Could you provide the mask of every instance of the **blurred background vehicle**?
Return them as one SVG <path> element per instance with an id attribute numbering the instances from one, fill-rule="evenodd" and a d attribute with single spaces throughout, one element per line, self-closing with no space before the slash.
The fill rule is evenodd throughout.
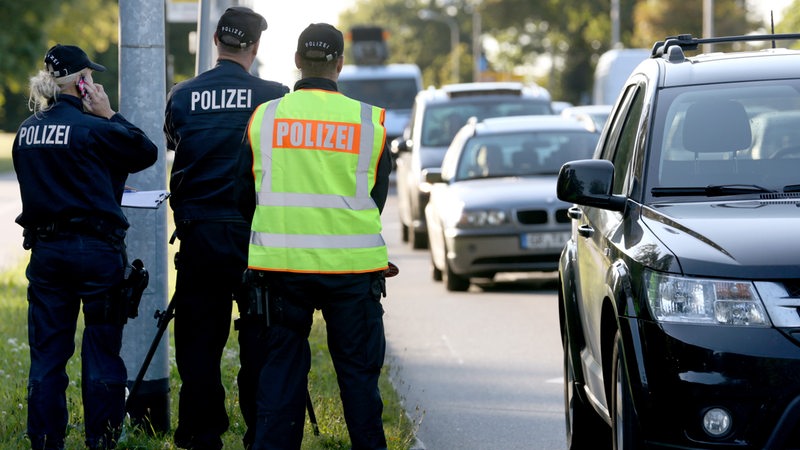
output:
<path id="1" fill-rule="evenodd" d="M 583 122 L 586 126 L 593 127 L 596 132 L 601 132 L 607 120 L 612 108 L 612 105 L 582 105 L 564 108 L 560 114 L 564 117 L 571 118 Z"/>
<path id="2" fill-rule="evenodd" d="M 440 167 L 446 151 L 457 131 L 473 116 L 480 120 L 489 117 L 525 115 L 552 115 L 551 100 L 548 90 L 536 85 L 526 85 L 516 82 L 481 82 L 446 85 L 439 89 L 429 89 L 419 92 L 415 100 L 410 122 L 402 138 L 393 140 L 391 150 L 395 154 L 398 207 L 401 223 L 403 241 L 408 242 L 416 249 L 427 248 L 427 232 L 424 213 L 431 187 L 422 177 L 422 169 Z"/>
<path id="3" fill-rule="evenodd" d="M 650 56 L 650 49 L 642 48 L 619 48 L 609 50 L 600 56 L 595 68 L 592 98 L 592 104 L 605 105 L 613 104 L 616 100 L 625 82 L 632 71 L 638 64 L 646 59 Z"/>
<path id="4" fill-rule="evenodd" d="M 555 115 L 539 115 L 471 120 L 456 135 L 448 149 L 441 168 L 428 168 L 423 171 L 427 182 L 432 184 L 430 199 L 425 209 L 428 237 L 434 280 L 444 280 L 448 291 L 465 291 L 470 287 L 470 277 L 492 278 L 499 272 L 556 271 L 561 250 L 570 236 L 571 226 L 567 211 L 571 204 L 556 199 L 556 177 L 562 165 L 568 160 L 589 158 L 593 153 L 599 136 L 593 125 L 587 126 L 575 120 Z"/>
<path id="5" fill-rule="evenodd" d="M 368 26 L 352 27 L 348 35 L 352 43 L 352 53 L 356 64 L 344 65 L 338 79 L 339 91 L 350 97 L 386 109 L 385 123 L 388 142 L 400 136 L 408 123 L 415 96 L 422 88 L 422 75 L 418 65 L 405 63 L 386 64 L 389 54 L 385 33 L 381 27 Z"/>

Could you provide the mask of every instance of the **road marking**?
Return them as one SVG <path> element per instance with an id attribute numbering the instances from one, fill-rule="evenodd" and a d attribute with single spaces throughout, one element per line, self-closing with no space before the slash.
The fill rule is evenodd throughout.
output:
<path id="1" fill-rule="evenodd" d="M 443 341 L 445 346 L 454 358 L 455 358 L 459 365 L 463 365 L 464 363 L 463 359 L 460 357 L 458 355 L 455 351 L 451 345 L 447 336 L 446 335 L 442 335 L 442 339 Z"/>

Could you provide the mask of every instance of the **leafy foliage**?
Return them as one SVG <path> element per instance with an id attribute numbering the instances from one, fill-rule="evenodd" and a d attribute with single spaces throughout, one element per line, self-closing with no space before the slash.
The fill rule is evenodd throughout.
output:
<path id="1" fill-rule="evenodd" d="M 437 14 L 451 17 L 459 25 L 459 80 L 472 81 L 472 41 L 473 11 L 480 13 L 482 37 L 492 75 L 530 82 L 537 82 L 550 90 L 553 98 L 578 103 L 588 102 L 592 86 L 594 66 L 600 55 L 611 48 L 611 34 L 610 1 L 604 0 L 474 0 L 358 0 L 352 8 L 341 15 L 339 25 L 345 30 L 354 25 L 372 24 L 381 26 L 390 31 L 390 62 L 414 62 L 422 68 L 425 85 L 440 85 L 450 81 L 450 51 L 449 28 L 440 21 L 424 21 L 418 17 L 419 10 L 428 9 Z M 703 2 L 620 0 L 619 34 L 622 46 L 650 48 L 655 41 L 675 33 L 690 33 L 700 37 Z M 747 10 L 743 0 L 715 0 L 715 34 L 746 34 L 760 26 L 747 20 Z"/>
<path id="2" fill-rule="evenodd" d="M 5 51 L 0 61 L 0 78 L 4 81 L 0 94 L 0 129 L 11 130 L 27 115 L 27 80 L 43 67 L 43 58 L 47 49 L 57 43 L 77 45 L 84 49 L 90 57 L 106 66 L 110 70 L 97 79 L 103 84 L 112 100 L 116 98 L 117 90 L 117 52 L 119 13 L 118 2 L 113 0 L 63 0 L 59 1 L 45 0 L 0 0 L 0 25 L 3 31 L 0 35 L 0 47 Z"/>

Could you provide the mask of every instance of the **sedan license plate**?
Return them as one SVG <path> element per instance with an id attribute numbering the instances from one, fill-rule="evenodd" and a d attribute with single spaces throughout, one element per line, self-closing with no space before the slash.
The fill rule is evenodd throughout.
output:
<path id="1" fill-rule="evenodd" d="M 526 233 L 521 236 L 521 247 L 524 249 L 536 249 L 540 250 L 553 249 L 559 249 L 563 248 L 570 236 L 570 232 L 543 232 L 539 233 Z"/>

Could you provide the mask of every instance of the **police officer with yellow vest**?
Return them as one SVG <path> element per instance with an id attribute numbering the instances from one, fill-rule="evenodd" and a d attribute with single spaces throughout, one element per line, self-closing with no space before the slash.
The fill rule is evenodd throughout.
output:
<path id="1" fill-rule="evenodd" d="M 174 329 L 176 361 L 182 383 L 179 394 L 178 425 L 173 436 L 178 448 L 222 449 L 221 435 L 230 427 L 224 401 L 225 392 L 221 378 L 220 363 L 229 334 L 234 294 L 239 287 L 247 262 L 247 251 L 250 223 L 255 205 L 251 153 L 246 141 L 245 132 L 250 115 L 259 104 L 282 96 L 290 90 L 287 86 L 251 75 L 249 71 L 257 55 L 261 35 L 268 23 L 262 16 L 245 7 L 229 7 L 220 18 L 213 38 L 219 52 L 216 67 L 171 88 L 167 101 L 164 128 L 168 150 L 175 150 L 175 155 L 170 182 L 170 205 L 173 211 L 180 248 L 176 259 L 175 318 Z M 255 404 L 252 395 L 242 395 L 241 408 L 249 428 Z M 244 438 L 245 444 L 252 439 L 250 431 Z"/>
<path id="2" fill-rule="evenodd" d="M 262 284 L 261 295 L 251 295 L 251 308 L 244 308 L 243 319 L 260 320 L 263 328 L 256 342 L 241 346 L 243 359 L 260 366 L 257 402 L 258 419 L 254 449 L 300 449 L 303 434 L 307 380 L 311 360 L 308 339 L 315 309 L 321 311 L 326 322 L 329 348 L 338 379 L 345 418 L 353 449 L 383 449 L 386 443 L 381 416 L 383 406 L 378 386 L 385 350 L 381 297 L 385 295 L 384 270 L 388 267 L 387 249 L 381 235 L 381 213 L 387 197 L 391 158 L 385 147 L 384 110 L 349 98 L 337 92 L 337 79 L 343 65 L 344 40 L 341 32 L 329 24 L 310 24 L 300 35 L 294 61 L 302 76 L 290 94 L 259 106 L 252 117 L 248 133 L 253 152 L 257 203 L 251 229 L 247 278 Z"/>
<path id="3" fill-rule="evenodd" d="M 81 387 L 85 424 L 85 444 L 90 449 L 114 449 L 120 436 L 125 410 L 126 367 L 120 356 L 126 305 L 119 294 L 126 260 L 124 241 L 129 224 L 120 206 L 128 174 L 143 170 L 157 162 L 158 148 L 145 133 L 113 110 L 102 85 L 94 82 L 93 73 L 106 71 L 105 67 L 90 60 L 84 51 L 76 46 L 58 44 L 49 49 L 44 58 L 44 69 L 30 80 L 32 115 L 20 125 L 13 146 L 12 155 L 22 201 L 22 212 L 15 221 L 25 229 L 24 248 L 32 250 L 26 272 L 28 280 L 28 332 L 30 348 L 30 367 L 27 388 L 27 432 L 32 449 L 64 449 L 69 415 L 66 393 L 69 383 L 66 367 L 75 349 L 75 335 L 79 313 L 82 307 L 84 324 L 81 354 Z"/>

